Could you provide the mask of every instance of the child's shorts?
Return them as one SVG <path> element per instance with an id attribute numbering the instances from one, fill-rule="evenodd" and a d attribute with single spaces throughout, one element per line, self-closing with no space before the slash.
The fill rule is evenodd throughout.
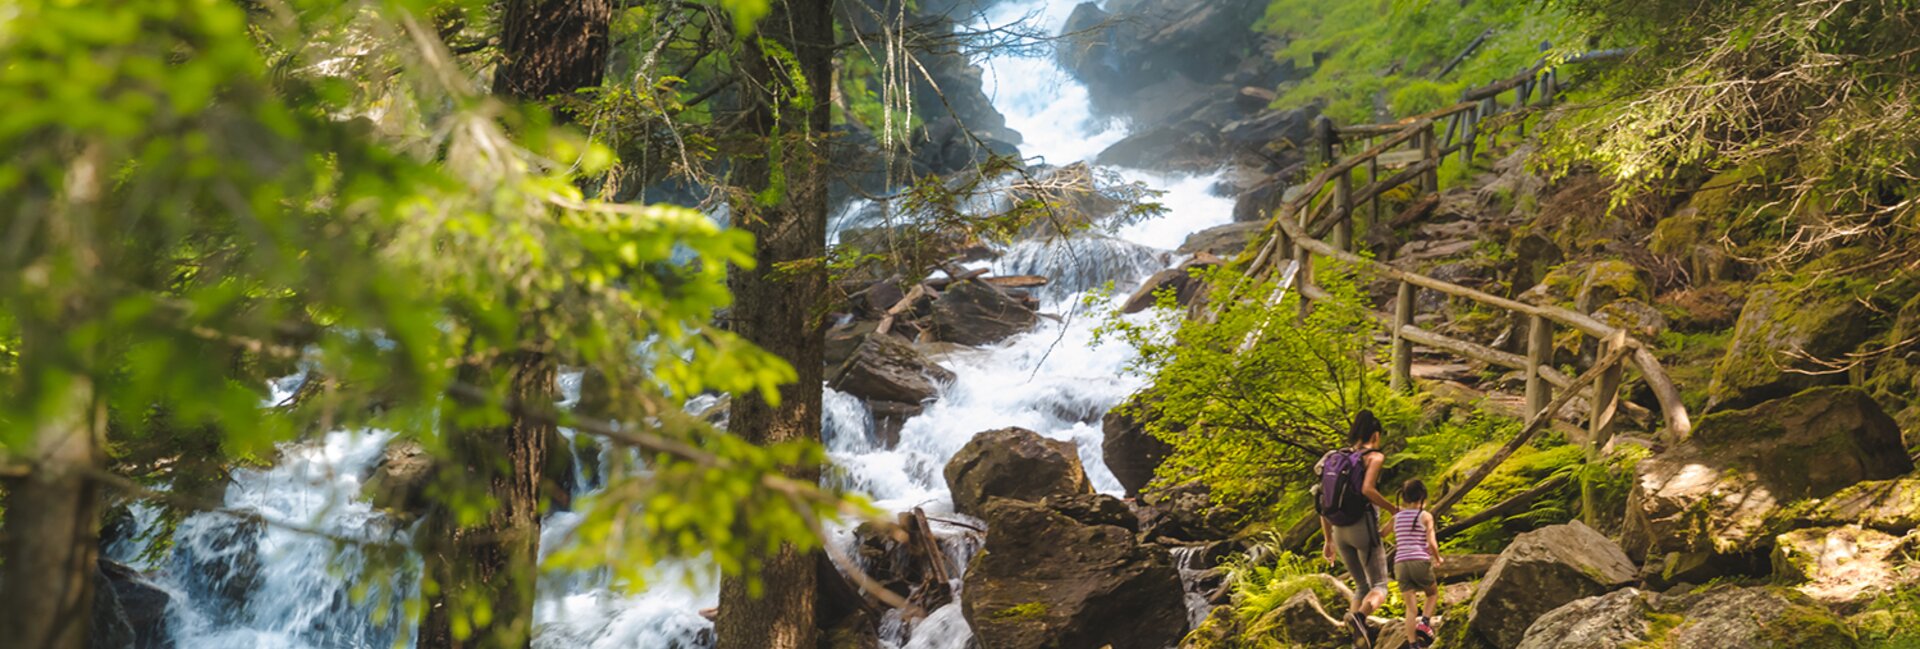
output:
<path id="1" fill-rule="evenodd" d="M 1433 573 L 1431 560 L 1410 560 L 1396 563 L 1394 567 L 1395 577 L 1402 591 L 1424 591 L 1435 587 L 1436 583 Z"/>

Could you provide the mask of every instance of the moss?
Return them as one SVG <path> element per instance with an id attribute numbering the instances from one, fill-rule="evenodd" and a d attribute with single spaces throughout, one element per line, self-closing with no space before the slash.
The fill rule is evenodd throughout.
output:
<path id="1" fill-rule="evenodd" d="M 1045 603 L 1034 601 L 1011 606 L 993 613 L 995 619 L 1021 621 L 1035 620 L 1045 616 L 1049 613 L 1050 609 Z"/>

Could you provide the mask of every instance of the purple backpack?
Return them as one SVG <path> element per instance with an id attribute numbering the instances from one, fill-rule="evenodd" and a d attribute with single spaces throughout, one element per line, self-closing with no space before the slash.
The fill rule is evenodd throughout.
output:
<path id="1" fill-rule="evenodd" d="M 1361 452 L 1350 450 L 1337 450 L 1326 455 L 1322 461 L 1316 506 L 1317 512 L 1335 526 L 1349 526 L 1365 520 L 1371 505 L 1363 492 L 1366 470 L 1365 455 L 1376 451 Z"/>

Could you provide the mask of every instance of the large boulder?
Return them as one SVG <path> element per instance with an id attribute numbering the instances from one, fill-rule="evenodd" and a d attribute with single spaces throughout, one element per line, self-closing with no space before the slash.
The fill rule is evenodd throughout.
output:
<path id="1" fill-rule="evenodd" d="M 1518 649 L 1621 649 L 1646 642 L 1654 633 L 1652 595 L 1633 588 L 1627 588 L 1602 595 L 1576 600 L 1554 609 L 1536 620 L 1527 630 Z"/>
<path id="2" fill-rule="evenodd" d="M 1253 622 L 1251 628 L 1254 633 L 1278 635 L 1294 646 L 1311 647 L 1343 646 L 1350 635 L 1341 619 L 1345 615 L 1353 595 L 1352 591 L 1339 579 L 1323 574 L 1311 574 L 1294 578 L 1299 582 L 1288 582 L 1284 587 L 1297 587 L 1299 591 L 1290 596 L 1280 605 Z"/>
<path id="3" fill-rule="evenodd" d="M 1217 266 L 1219 259 L 1209 254 L 1203 254 L 1176 267 L 1162 270 L 1149 277 L 1122 305 L 1121 312 L 1127 314 L 1137 313 L 1156 306 L 1162 291 L 1173 291 L 1176 305 L 1189 306 L 1205 291 L 1206 283 L 1195 274 Z"/>
<path id="4" fill-rule="evenodd" d="M 1527 649 L 1625 649 L 1629 647 L 1650 647 L 1664 649 L 1717 649 L 1734 647 L 1761 649 L 1817 648 L 1842 649 L 1858 646 L 1854 635 L 1829 611 L 1796 592 L 1776 587 L 1723 586 L 1704 590 L 1663 594 L 1627 589 L 1571 602 L 1541 617 L 1529 629 L 1520 647 Z"/>
<path id="5" fill-rule="evenodd" d="M 1130 497 L 1137 496 L 1153 479 L 1157 469 L 1173 449 L 1171 445 L 1149 433 L 1143 423 L 1136 418 L 1143 414 L 1127 405 L 1109 410 L 1102 418 L 1103 442 L 1103 460 Z M 1136 395 L 1131 402 L 1137 404 L 1142 395 Z"/>
<path id="6" fill-rule="evenodd" d="M 90 647 L 132 649 L 170 649 L 174 646 L 168 626 L 167 610 L 171 602 L 171 596 L 129 566 L 101 558 L 98 563 L 94 577 L 95 594 L 88 643 Z"/>
<path id="7" fill-rule="evenodd" d="M 424 511 L 426 503 L 424 495 L 427 485 L 435 476 L 436 462 L 420 442 L 411 440 L 398 440 L 391 443 L 384 449 L 382 458 L 362 487 L 362 493 L 377 508 L 396 514 L 401 514 Z"/>
<path id="8" fill-rule="evenodd" d="M 1845 382 L 1845 374 L 1803 371 L 1823 369 L 1807 359 L 1834 359 L 1852 350 L 1869 336 L 1874 314 L 1871 306 L 1846 290 L 1826 289 L 1818 285 L 1799 287 L 1775 283 L 1750 289 L 1726 353 L 1715 366 L 1708 390 L 1708 409 L 1744 408 L 1816 386 Z"/>
<path id="9" fill-rule="evenodd" d="M 1048 439 L 1028 429 L 1006 428 L 978 433 L 949 461 L 944 470 L 944 476 L 950 490 L 956 511 L 978 516 L 991 497 L 1037 503 L 1051 496 L 1068 496 L 1093 493 L 1092 487 L 1072 442 Z"/>
<path id="10" fill-rule="evenodd" d="M 990 284 L 976 281 L 960 281 L 952 284 L 933 302 L 931 319 L 935 335 L 940 340 L 968 345 L 985 345 L 994 343 L 1027 330 L 1037 323 L 1038 315 L 1032 308 Z"/>
<path id="11" fill-rule="evenodd" d="M 1129 649 L 1165 649 L 1185 635 L 1187 617 L 1182 586 L 1166 552 L 1158 546 L 1138 543 L 1130 531 L 1118 526 L 1084 524 L 1041 504 L 998 498 L 987 503 L 982 513 L 990 528 L 985 545 L 972 561 L 964 577 L 964 614 L 981 649 L 1032 649 L 1062 647 Z"/>
<path id="12" fill-rule="evenodd" d="M 1267 227 L 1267 223 L 1262 221 L 1228 223 L 1191 233 L 1176 251 L 1182 254 L 1196 254 L 1205 252 L 1220 258 L 1231 259 L 1246 249 L 1249 243 Z"/>
<path id="13" fill-rule="evenodd" d="M 1902 587 L 1910 587 L 1920 580 L 1920 566 L 1906 559 L 1920 549 L 1920 535 L 1896 536 L 1882 531 L 1852 525 L 1840 527 L 1796 529 L 1777 536 L 1771 561 L 1776 579 L 1789 584 L 1816 601 L 1836 605 L 1862 604 Z"/>
<path id="14" fill-rule="evenodd" d="M 1671 614 L 1678 614 L 1678 623 L 1665 636 L 1665 646 L 1675 649 L 1718 649 L 1736 647 L 1759 649 L 1844 649 L 1858 646 L 1857 640 L 1844 624 L 1825 608 L 1790 590 L 1765 587 L 1730 587 L 1716 589 L 1670 603 L 1663 602 L 1662 608 Z"/>
<path id="15" fill-rule="evenodd" d="M 1518 646 L 1530 626 L 1545 613 L 1574 600 L 1603 594 L 1634 582 L 1638 570 L 1616 544 L 1578 521 L 1521 534 L 1503 551 L 1479 587 L 1472 602 L 1468 622 L 1470 629 L 1496 648 L 1509 649 Z"/>
<path id="16" fill-rule="evenodd" d="M 1762 548 L 1772 538 L 1765 533 L 1767 518 L 1788 504 L 1805 499 L 1826 497 L 1864 480 L 1892 478 L 1914 470 L 1896 425 L 1864 391 L 1848 387 L 1817 388 L 1745 410 L 1716 413 L 1701 419 L 1689 439 L 1638 464 L 1639 477 L 1629 494 L 1624 536 L 1630 552 L 1656 556 L 1668 553 L 1742 554 Z"/>
<path id="17" fill-rule="evenodd" d="M 953 381 L 955 376 L 951 371 L 927 359 L 906 341 L 892 335 L 868 335 L 839 367 L 835 368 L 827 378 L 829 387 L 867 400 L 919 404 L 936 396 L 939 384 Z"/>

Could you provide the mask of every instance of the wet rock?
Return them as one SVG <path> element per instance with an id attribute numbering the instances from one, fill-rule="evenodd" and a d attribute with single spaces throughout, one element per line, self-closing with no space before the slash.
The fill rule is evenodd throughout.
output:
<path id="1" fill-rule="evenodd" d="M 1159 294 L 1165 291 L 1172 291 L 1175 297 L 1175 303 L 1187 307 L 1204 294 L 1207 285 L 1197 274 L 1215 267 L 1219 261 L 1210 254 L 1203 254 L 1176 267 L 1159 271 L 1144 281 L 1121 307 L 1121 312 L 1128 314 L 1137 313 L 1153 307 L 1158 303 Z"/>
<path id="2" fill-rule="evenodd" d="M 935 335 L 940 340 L 968 345 L 985 345 L 994 343 L 1029 329 L 1037 323 L 1038 317 L 1033 309 L 993 285 L 975 281 L 961 281 L 950 285 L 933 304 L 931 318 Z"/>
<path id="3" fill-rule="evenodd" d="M 1111 647 L 1115 649 L 1164 649 L 1185 635 L 1187 613 L 1180 581 L 1164 550 L 1136 542 L 1132 533 L 1119 526 L 1083 524 L 1044 505 L 1000 498 L 987 502 L 983 513 L 990 530 L 984 547 L 965 573 L 964 615 L 982 649 L 1022 649 L 1048 647 Z"/>
<path id="4" fill-rule="evenodd" d="M 1130 498 L 1136 496 L 1151 482 L 1158 467 L 1173 451 L 1172 446 L 1147 432 L 1144 423 L 1135 419 L 1139 413 L 1131 414 L 1128 405 L 1111 409 L 1102 418 L 1103 441 L 1102 445 L 1103 459 Z M 1136 404 L 1143 395 L 1135 395 L 1129 401 Z"/>
<path id="5" fill-rule="evenodd" d="M 1754 550 L 1772 538 L 1764 533 L 1767 518 L 1793 501 L 1825 497 L 1865 480 L 1893 478 L 1913 470 L 1897 427 L 1872 399 L 1858 388 L 1832 387 L 1814 389 L 1745 410 L 1716 413 L 1701 419 L 1689 439 L 1639 464 L 1639 477 L 1630 492 L 1623 541 L 1632 553 L 1658 556 L 1671 552 L 1731 555 Z"/>
<path id="6" fill-rule="evenodd" d="M 1177 251 L 1183 254 L 1195 254 L 1201 252 L 1206 252 L 1220 258 L 1230 259 L 1240 254 L 1254 237 L 1258 236 L 1268 225 L 1264 222 L 1231 223 L 1202 230 L 1189 235 Z"/>
<path id="7" fill-rule="evenodd" d="M 1815 600 L 1830 605 L 1860 605 L 1920 581 L 1920 566 L 1906 559 L 1920 549 L 1920 534 L 1901 537 L 1856 525 L 1841 527 L 1797 529 L 1778 536 L 1772 556 L 1774 576 Z"/>
<path id="8" fill-rule="evenodd" d="M 953 381 L 955 377 L 952 372 L 928 360 L 909 343 L 891 335 L 870 335 L 865 337 L 844 362 L 828 374 L 828 385 L 837 390 L 869 400 L 919 404 L 936 396 L 939 384 Z"/>
<path id="9" fill-rule="evenodd" d="M 883 645 L 880 640 L 877 628 L 870 616 L 862 612 L 847 616 L 839 622 L 829 627 L 822 629 L 819 638 L 819 649 L 882 649 Z"/>
<path id="10" fill-rule="evenodd" d="M 424 497 L 426 487 L 434 477 L 437 464 L 421 443 L 411 440 L 399 440 L 390 443 L 384 451 L 382 458 L 362 488 L 363 495 L 377 508 L 395 513 L 422 512 L 427 504 Z"/>
<path id="11" fill-rule="evenodd" d="M 1039 503 L 1050 496 L 1070 496 L 1093 493 L 1092 488 L 1079 460 L 1075 446 L 1071 442 L 1048 439 L 1032 431 L 1019 428 L 1007 428 L 977 433 L 946 465 L 944 473 L 957 512 L 978 516 L 990 499 L 997 498 Z"/>
<path id="12" fill-rule="evenodd" d="M 167 610 L 172 597 L 129 566 L 101 558 L 94 574 L 94 608 L 89 629 L 88 645 L 92 647 L 136 649 L 170 649 L 174 646 L 168 624 Z"/>
<path id="13" fill-rule="evenodd" d="M 1778 284 L 1751 288 L 1737 322 L 1725 356 L 1716 364 L 1708 391 L 1708 408 L 1714 410 L 1743 408 L 1816 386 L 1845 382 L 1845 374 L 1809 374 L 1793 371 L 1815 369 L 1805 358 L 1832 359 L 1854 349 L 1868 337 L 1873 315 L 1871 308 L 1846 290 L 1827 290 L 1818 285 L 1801 287 Z"/>
<path id="14" fill-rule="evenodd" d="M 1519 645 L 1531 624 L 1551 610 L 1574 600 L 1603 594 L 1633 582 L 1638 573 L 1632 563 L 1616 544 L 1578 521 L 1521 534 L 1506 548 L 1482 582 L 1471 605 L 1468 623 L 1472 631 L 1497 648 L 1510 649 Z"/>
<path id="15" fill-rule="evenodd" d="M 882 448 L 891 449 L 896 447 L 900 440 L 900 434 L 907 420 L 924 412 L 925 406 L 918 403 L 906 403 L 882 400 L 866 402 L 873 418 L 875 440 Z"/>
<path id="16" fill-rule="evenodd" d="M 828 330 L 825 336 L 824 361 L 827 368 L 837 368 L 846 362 L 860 346 L 867 336 L 877 329 L 878 321 L 854 321 Z"/>
<path id="17" fill-rule="evenodd" d="M 1651 602 L 1653 595 L 1631 587 L 1602 595 L 1576 600 L 1552 610 L 1538 619 L 1528 628 L 1517 649 L 1620 649 L 1647 641 L 1654 633 L 1652 617 L 1655 612 Z"/>

